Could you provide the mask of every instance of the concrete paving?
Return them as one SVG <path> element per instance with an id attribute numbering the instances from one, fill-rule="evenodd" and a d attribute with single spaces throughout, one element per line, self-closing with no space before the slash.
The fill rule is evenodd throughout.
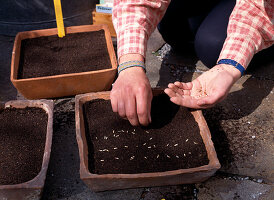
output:
<path id="1" fill-rule="evenodd" d="M 47 175 L 45 188 L 42 199 L 58 199 L 80 200 L 84 199 L 105 200 L 152 200 L 163 199 L 170 200 L 193 199 L 205 200 L 212 199 L 236 200 L 241 199 L 247 200 L 252 199 L 258 199 L 269 200 L 274 199 L 274 149 L 273 122 L 274 116 L 273 109 L 274 61 L 262 64 L 258 63 L 234 85 L 227 99 L 213 108 L 203 111 L 212 135 L 213 141 L 222 167 L 215 176 L 202 183 L 187 185 L 132 189 L 94 193 L 79 179 L 79 162 L 78 149 L 75 134 L 74 103 L 74 98 L 55 99 L 54 122 L 54 131 L 51 158 Z M 149 42 L 146 61 L 147 69 L 147 74 L 153 87 L 157 86 L 166 87 L 168 83 L 176 80 L 189 81 L 198 76 L 208 69 L 196 58 L 192 51 L 185 55 L 178 55 L 171 50 L 169 46 L 165 45 L 158 32 L 154 32 Z M 16 92 L 9 79 L 11 53 L 14 37 L 0 36 L 0 101 L 3 102 L 23 97 Z"/>

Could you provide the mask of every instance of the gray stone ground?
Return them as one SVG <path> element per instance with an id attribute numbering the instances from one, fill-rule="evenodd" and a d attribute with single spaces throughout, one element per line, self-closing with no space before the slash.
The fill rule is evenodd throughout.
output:
<path id="1" fill-rule="evenodd" d="M 233 87 L 226 100 L 214 107 L 203 112 L 209 126 L 218 156 L 222 166 L 215 176 L 202 183 L 187 185 L 132 189 L 94 193 L 79 179 L 79 163 L 78 148 L 75 136 L 74 103 L 74 98 L 55 99 L 54 122 L 54 132 L 51 157 L 44 191 L 42 199 L 78 200 L 159 200 L 163 198 L 169 200 L 197 199 L 202 200 L 218 199 L 229 200 L 247 200 L 254 199 L 269 200 L 274 199 L 274 151 L 273 120 L 274 115 L 273 108 L 274 62 L 266 63 L 256 63 Z M 187 54 L 179 56 L 172 52 L 169 46 L 165 44 L 156 30 L 149 41 L 146 64 L 148 69 L 147 74 L 153 87 L 159 86 L 166 87 L 168 83 L 176 80 L 190 81 L 208 69 L 198 60 L 191 51 Z M 0 102 L 23 98 L 12 85 L 9 79 L 11 55 L 14 37 L 0 35 Z"/>

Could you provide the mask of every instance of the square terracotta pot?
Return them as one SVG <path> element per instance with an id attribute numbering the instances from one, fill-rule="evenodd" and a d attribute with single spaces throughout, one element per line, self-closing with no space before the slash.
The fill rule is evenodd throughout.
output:
<path id="1" fill-rule="evenodd" d="M 23 183 L 11 185 L 0 185 L 0 199 L 3 200 L 33 200 L 40 199 L 42 191 L 44 186 L 50 157 L 52 140 L 53 124 L 53 101 L 49 100 L 38 100 L 30 101 L 19 100 L 17 101 L 10 101 L 5 104 L 5 108 L 11 107 L 16 108 L 24 108 L 29 107 L 42 108 L 48 114 L 47 129 L 46 138 L 44 151 L 42 164 L 41 169 L 39 173 L 36 177 L 29 181 Z"/>
<path id="2" fill-rule="evenodd" d="M 215 173 L 220 168 L 220 164 L 218 159 L 216 153 L 207 124 L 200 110 L 194 111 L 191 112 L 200 129 L 200 133 L 206 149 L 209 162 L 207 165 L 186 169 L 181 169 L 170 171 L 149 173 L 129 174 L 102 174 L 104 175 L 93 174 L 89 171 L 88 162 L 88 149 L 85 132 L 85 125 L 83 113 L 83 103 L 96 99 L 101 99 L 110 100 L 110 92 L 97 92 L 99 93 L 94 93 L 79 95 L 76 96 L 75 114 L 76 118 L 76 136 L 78 144 L 80 159 L 80 178 L 94 191 L 100 191 L 121 189 L 141 187 L 147 187 L 168 185 L 187 184 L 201 182 L 207 179 Z M 153 96 L 163 93 L 163 89 L 153 89 Z"/>
<path id="3" fill-rule="evenodd" d="M 65 28 L 66 34 L 74 33 L 87 32 L 91 32 L 95 31 L 104 30 L 107 47 L 108 52 L 111 63 L 110 68 L 106 69 L 99 70 L 86 72 L 74 73 L 40 77 L 34 78 L 18 79 L 18 74 L 20 57 L 21 45 L 21 41 L 25 39 L 35 38 L 44 36 L 48 36 L 57 35 L 57 28 L 41 30 L 22 32 L 18 33 L 15 39 L 12 55 L 11 68 L 11 80 L 13 84 L 17 89 L 25 98 L 30 99 L 52 98 L 57 97 L 70 96 L 90 92 L 95 92 L 109 90 L 114 80 L 116 73 L 117 64 L 116 57 L 108 27 L 105 25 L 86 25 L 82 26 L 78 26 L 70 27 Z"/>

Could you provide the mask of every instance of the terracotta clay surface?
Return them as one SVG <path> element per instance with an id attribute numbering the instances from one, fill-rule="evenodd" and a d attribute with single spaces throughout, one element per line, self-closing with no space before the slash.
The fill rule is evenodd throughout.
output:
<path id="1" fill-rule="evenodd" d="M 110 59 L 111 66 L 109 66 L 105 69 L 93 71 L 48 76 L 33 78 L 19 79 L 18 75 L 19 71 L 19 66 L 21 51 L 21 44 L 22 40 L 41 37 L 46 36 L 50 36 L 57 35 L 57 29 L 49 29 L 33 31 L 22 32 L 18 33 L 16 37 L 12 54 L 11 69 L 11 80 L 13 84 L 17 89 L 25 98 L 30 99 L 52 98 L 57 97 L 70 96 L 90 92 L 94 92 L 106 90 L 110 89 L 115 77 L 117 70 L 116 71 L 117 65 L 116 56 L 114 50 L 110 34 L 108 29 L 106 25 L 85 25 L 81 26 L 69 27 L 65 28 L 66 34 L 90 32 L 104 30 L 105 36 L 105 41 L 107 46 L 108 56 L 109 57 L 105 59 Z M 90 47 L 90 51 L 93 51 L 92 47 Z M 58 67 L 56 66 L 49 66 L 52 67 Z"/>
<path id="2" fill-rule="evenodd" d="M 109 100 L 110 92 L 100 92 L 76 96 L 76 133 L 80 157 L 80 178 L 94 191 L 100 191 L 120 189 L 142 187 L 184 184 L 195 183 L 203 181 L 213 175 L 220 166 L 211 138 L 210 133 L 201 111 L 192 111 L 191 113 L 198 125 L 202 139 L 206 148 L 207 155 L 209 162 L 208 164 L 202 166 L 186 169 L 181 169 L 169 171 L 131 174 L 93 174 L 89 172 L 88 152 L 89 154 L 86 136 L 83 112 L 83 105 L 87 102 L 97 99 L 102 99 Z M 153 89 L 154 97 L 164 92 L 160 89 Z"/>
<path id="3" fill-rule="evenodd" d="M 39 172 L 36 176 L 29 180 L 22 183 L 8 184 L 4 184 L 0 185 L 0 199 L 24 200 L 35 199 L 40 199 L 41 195 L 44 185 L 48 166 L 50 157 L 52 139 L 53 111 L 53 101 L 45 100 L 27 101 L 20 100 L 16 101 L 11 101 L 6 103 L 5 106 L 6 109 L 24 109 L 28 107 L 31 108 L 37 108 L 42 109 L 46 112 L 47 116 L 46 123 L 47 124 L 46 131 L 46 136 L 42 155 L 43 157 Z M 26 123 L 25 125 L 27 126 L 30 124 Z M 25 134 L 29 134 L 26 131 Z M 27 136 L 25 139 L 29 139 Z"/>

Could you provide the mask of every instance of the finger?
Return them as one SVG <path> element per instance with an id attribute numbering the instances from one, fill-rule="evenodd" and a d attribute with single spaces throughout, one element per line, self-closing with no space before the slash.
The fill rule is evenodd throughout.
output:
<path id="1" fill-rule="evenodd" d="M 124 118 L 126 117 L 126 114 L 125 107 L 123 99 L 120 99 L 118 102 L 118 112 L 121 117 Z"/>
<path id="2" fill-rule="evenodd" d="M 225 95 L 219 94 L 214 94 L 216 95 L 212 95 L 200 98 L 199 100 L 198 98 L 197 104 L 200 106 L 208 108 L 212 107 L 216 104 L 221 101 L 225 98 Z"/>
<path id="3" fill-rule="evenodd" d="M 136 97 L 132 96 L 128 98 L 125 104 L 126 114 L 127 118 L 129 121 L 133 126 L 137 126 L 139 124 L 138 119 L 137 113 L 136 110 L 136 103 L 135 98 Z"/>
<path id="4" fill-rule="evenodd" d="M 178 81 L 177 81 L 173 84 L 175 85 L 179 88 L 182 89 L 183 87 L 183 83 Z"/>
<path id="5" fill-rule="evenodd" d="M 148 115 L 149 123 L 153 122 L 152 121 L 151 116 L 151 107 L 152 97 L 153 99 L 152 91 L 149 96 L 148 109 L 147 108 L 148 112 Z"/>
<path id="6" fill-rule="evenodd" d="M 137 114 L 139 123 L 144 126 L 147 126 L 149 123 L 148 104 L 148 94 L 149 93 L 145 92 L 140 94 L 140 93 L 136 95 L 137 112 Z"/>
<path id="7" fill-rule="evenodd" d="M 176 90 L 174 89 L 179 88 L 173 83 L 169 83 L 168 85 L 168 89 L 169 88 L 173 90 Z"/>
<path id="8" fill-rule="evenodd" d="M 116 96 L 114 92 L 113 93 L 113 89 L 110 94 L 111 104 L 113 112 L 118 112 L 118 101 Z"/>
<path id="9" fill-rule="evenodd" d="M 183 83 L 185 82 L 180 82 L 176 81 L 174 84 L 181 89 L 186 90 L 191 90 L 193 86 L 193 83 L 191 82 Z"/>
<path id="10" fill-rule="evenodd" d="M 174 91 L 176 93 L 181 94 L 179 95 L 184 95 L 183 89 L 182 91 L 176 84 L 180 84 L 180 82 L 175 82 L 173 85 L 172 83 L 167 86 Z"/>
<path id="11" fill-rule="evenodd" d="M 191 90 L 193 87 L 193 83 L 192 82 L 188 82 L 186 83 L 182 83 L 182 89 L 187 90 Z"/>
<path id="12" fill-rule="evenodd" d="M 171 98 L 172 97 L 176 97 L 176 94 L 172 89 L 168 88 L 167 88 L 163 91 Z"/>

